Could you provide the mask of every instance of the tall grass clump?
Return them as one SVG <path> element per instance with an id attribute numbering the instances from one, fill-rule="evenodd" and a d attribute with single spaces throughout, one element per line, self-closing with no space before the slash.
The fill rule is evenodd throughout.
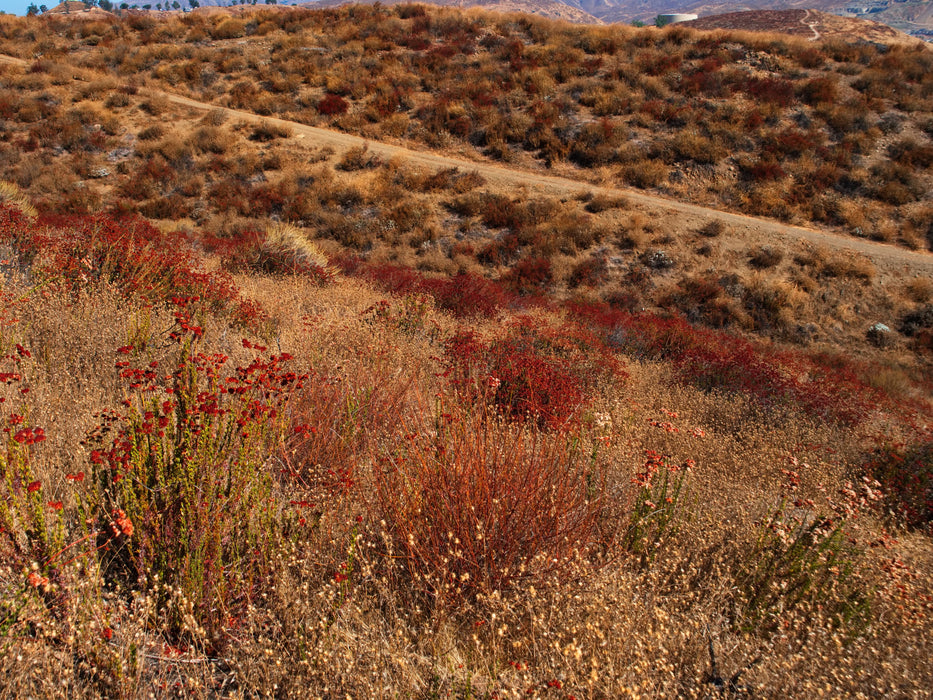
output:
<path id="1" fill-rule="evenodd" d="M 34 220 L 38 215 L 37 211 L 23 191 L 15 184 L 7 181 L 6 181 L 0 181 L 0 202 L 16 207 L 27 217 Z"/>
<path id="2" fill-rule="evenodd" d="M 773 631 L 794 611 L 805 616 L 821 614 L 836 624 L 854 631 L 864 626 L 870 618 L 871 594 L 860 572 L 863 550 L 850 531 L 852 518 L 879 498 L 877 483 L 866 480 L 858 486 L 846 483 L 837 496 L 829 499 L 830 514 L 822 513 L 813 500 L 799 496 L 800 475 L 795 470 L 782 470 L 786 478 L 784 498 L 758 522 L 757 539 L 750 553 L 744 557 L 738 579 L 740 612 L 737 622 L 742 629 Z"/>
<path id="3" fill-rule="evenodd" d="M 435 425 L 411 424 L 406 441 L 378 458 L 375 477 L 375 508 L 386 524 L 395 551 L 403 558 L 412 586 L 439 602 L 474 598 L 478 594 L 489 595 L 521 582 L 534 583 L 569 570 L 571 566 L 595 555 L 611 541 L 613 524 L 605 489 L 605 465 L 582 448 L 582 442 L 565 434 L 546 433 L 526 425 L 517 425 L 439 404 Z"/>
<path id="4" fill-rule="evenodd" d="M 332 277 L 332 270 L 327 258 L 317 245 L 298 227 L 283 222 L 269 225 L 264 232 L 247 233 L 233 241 L 229 241 L 222 251 L 226 268 L 235 271 L 247 270 L 269 274 L 302 274 L 323 282 Z"/>

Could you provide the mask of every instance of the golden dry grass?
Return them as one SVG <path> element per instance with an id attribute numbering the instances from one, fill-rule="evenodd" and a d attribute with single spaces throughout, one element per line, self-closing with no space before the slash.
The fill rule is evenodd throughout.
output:
<path id="1" fill-rule="evenodd" d="M 677 529 L 665 536 L 651 560 L 619 552 L 598 567 L 582 559 L 562 577 L 539 579 L 453 606 L 440 605 L 409 587 L 401 561 L 392 557 L 391 535 L 371 510 L 370 458 L 398 429 L 397 418 L 415 411 L 430 420 L 431 401 L 417 398 L 442 389 L 431 357 L 440 350 L 430 334 L 409 334 L 366 313 L 382 296 L 354 282 L 340 280 L 325 288 L 290 279 L 239 276 L 238 286 L 274 314 L 277 346 L 332 377 L 345 395 L 385 391 L 392 382 L 403 381 L 389 420 L 355 448 L 361 489 L 342 496 L 306 485 L 283 486 L 279 499 L 315 499 L 318 524 L 296 540 L 283 540 L 276 549 L 269 584 L 237 621 L 220 656 L 206 655 L 195 626 L 182 648 L 167 646 L 151 596 L 110 596 L 91 567 L 73 578 L 67 627 L 31 601 L 6 633 L 3 676 L 4 693 L 41 692 L 50 697 L 142 696 L 174 688 L 188 696 L 327 695 L 426 697 L 450 693 L 461 696 L 706 697 L 716 691 L 715 678 L 734 679 L 734 692 L 769 697 L 876 694 L 921 696 L 929 683 L 929 602 L 931 551 L 926 537 L 904 532 L 877 549 L 864 548 L 858 561 L 859 581 L 873 593 L 870 625 L 852 631 L 805 607 L 780 616 L 779 632 L 737 630 L 737 581 L 764 515 L 779 502 L 784 470 L 796 461 L 801 478 L 800 495 L 820 500 L 846 480 L 862 449 L 850 432 L 802 415 L 793 408 L 765 410 L 750 400 L 704 392 L 672 383 L 665 364 L 627 362 L 628 380 L 598 396 L 591 410 L 609 441 L 603 456 L 610 468 L 610 488 L 624 494 L 647 449 L 695 462 Z M 144 334 L 157 341 L 171 323 L 163 309 L 139 309 L 100 289 L 79 300 L 36 299 L 28 305 L 17 341 L 44 350 L 29 373 L 30 419 L 45 426 L 50 438 L 37 452 L 36 476 L 67 501 L 66 475 L 88 460 L 74 442 L 122 394 L 112 369 L 113 347 Z M 207 348 L 245 361 L 249 354 L 222 321 L 206 319 Z M 851 534 L 864 543 L 885 535 L 880 523 L 868 516 L 855 524 Z M 431 310 L 424 323 L 450 333 L 455 324 Z M 3 571 L 4 591 L 15 591 L 15 571 Z M 350 560 L 348 580 L 333 577 Z"/>
<path id="2" fill-rule="evenodd" d="M 95 486 L 68 477 L 93 469 L 86 433 L 133 393 L 119 376 L 120 347 L 145 348 L 145 360 L 175 366 L 173 305 L 127 298 L 113 279 L 63 289 L 34 277 L 33 261 L 3 249 L 0 347 L 13 363 L 18 342 L 32 355 L 17 362 L 24 381 L 3 386 L 4 411 L 19 411 L 48 437 L 32 446 L 29 478 L 41 483 L 39 509 L 52 521 L 61 505 L 70 552 L 84 552 L 50 585 L 31 583 L 32 565 L 15 548 L 31 536 L 19 531 L 0 545 L 0 695 L 14 697 L 618 697 L 924 697 L 931 686 L 933 555 L 928 533 L 903 528 L 873 501 L 875 486 L 861 480 L 876 438 L 909 439 L 912 427 L 880 404 L 855 429 L 806 411 L 789 396 L 768 398 L 688 385 L 674 361 L 615 354 L 628 376 L 592 382 L 578 425 L 568 433 L 541 432 L 534 422 L 508 424 L 449 383 L 448 340 L 467 329 L 488 345 L 520 324 L 572 336 L 536 335 L 536 345 L 557 352 L 572 340 L 593 352 L 559 302 L 606 300 L 636 312 L 646 307 L 759 338 L 860 357 L 862 378 L 923 415 L 929 357 L 902 341 L 883 349 L 864 342 L 867 327 L 930 303 L 931 284 L 858 257 L 806 246 L 774 256 L 729 227 L 649 213 L 622 199 L 583 196 L 564 200 L 489 186 L 476 173 L 420 170 L 405 163 L 308 148 L 280 130 L 237 123 L 218 109 L 203 118 L 132 88 L 138 79 L 187 86 L 202 97 L 243 100 L 246 107 L 275 113 L 279 101 L 249 90 L 248 70 L 261 69 L 259 36 L 278 52 L 323 45 L 355 71 L 381 43 L 341 15 L 334 45 L 304 12 L 279 8 L 233 18 L 196 13 L 157 25 L 147 18 L 128 19 L 104 42 L 123 43 L 117 78 L 90 46 L 75 55 L 93 81 L 79 91 L 53 55 L 30 72 L 7 67 L 0 73 L 11 138 L 0 150 L 3 175 L 19 185 L 0 189 L 0 199 L 28 213 L 146 210 L 164 231 L 187 229 L 202 270 L 221 270 L 224 246 L 258 230 L 269 252 L 328 269 L 330 281 L 238 268 L 234 286 L 269 315 L 259 339 L 241 330 L 224 307 L 198 314 L 204 355 L 229 357 L 227 367 L 246 367 L 258 354 L 246 345 L 261 343 L 310 379 L 283 409 L 295 433 L 279 435 L 260 468 L 272 482 L 273 538 L 254 589 L 227 603 L 226 617 L 195 609 L 184 582 L 122 579 L 81 537 L 90 526 L 77 509 L 100 499 Z M 472 589 L 468 578 L 443 587 L 450 560 L 420 559 L 392 519 L 389 466 L 410 477 L 406 503 L 415 521 L 431 523 L 418 504 L 473 522 L 465 501 L 443 504 L 415 476 L 480 450 L 456 431 L 487 432 L 499 456 L 537 441 L 584 460 L 596 486 L 586 496 L 607 506 L 598 533 L 548 573 L 547 549 L 507 585 Z M 517 263 L 541 257 L 551 265 L 553 309 L 467 320 L 446 314 L 426 295 L 391 296 L 327 263 L 353 257 L 416 268 L 436 278 L 467 271 L 511 281 Z M 576 30 L 542 20 L 428 9 L 438 35 L 467 21 L 520 33 L 541 57 L 564 51 L 567 66 L 620 40 L 604 69 L 656 63 L 699 40 L 690 32 L 641 33 L 629 27 Z M 321 121 L 315 106 L 326 88 L 355 102 L 342 128 L 451 145 L 468 104 L 453 105 L 434 134 L 416 131 L 428 93 L 382 118 L 387 104 L 370 104 L 356 73 L 316 73 L 301 87 L 269 69 L 262 87 L 298 96 L 304 120 Z M 587 76 L 553 74 L 526 69 L 527 84 L 544 91 L 571 84 L 598 112 L 669 95 L 668 80 L 645 75 L 623 90 L 598 89 Z M 683 492 L 638 514 L 641 472 L 657 461 L 690 467 Z M 729 35 L 763 61 L 794 62 L 795 40 Z M 699 165 L 726 135 L 699 132 L 669 140 Z M 362 19 L 409 30 L 421 11 L 359 8 Z M 626 162 L 632 178 L 669 173 L 665 147 Z M 851 506 L 841 538 L 816 530 L 789 550 L 795 532 Z M 839 217 L 893 239 L 891 221 L 873 220 L 865 208 L 841 206 Z M 23 22 L 0 17 L 3 51 L 30 50 Z M 671 189 L 681 193 L 716 178 L 693 166 Z M 533 122 L 516 115 L 504 126 L 490 113 L 487 131 L 527 131 Z M 761 205 L 778 206 L 789 193 L 783 184 L 760 187 Z M 5 505 L 30 492 L 22 474 L 3 484 Z M 795 566 L 826 577 L 818 591 L 795 600 L 796 587 L 813 584 Z M 402 64 L 378 68 L 398 86 L 411 77 Z M 45 38 L 57 47 L 79 39 L 65 25 Z M 462 550 L 452 537 L 433 553 L 454 561 Z M 574 272 L 590 262 L 599 273 L 571 289 Z M 2 457 L 6 477 L 17 444 L 12 430 Z M 496 63 L 484 46 L 475 59 L 493 77 Z M 626 127 L 640 134 L 653 123 L 641 112 Z M 599 178 L 618 175 L 603 164 Z"/>

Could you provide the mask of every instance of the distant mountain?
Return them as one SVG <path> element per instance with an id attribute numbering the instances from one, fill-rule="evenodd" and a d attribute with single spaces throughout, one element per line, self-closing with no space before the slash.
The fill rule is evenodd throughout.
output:
<path id="1" fill-rule="evenodd" d="M 651 24 L 659 14 L 676 13 L 698 14 L 700 18 L 739 12 L 767 12 L 777 10 L 810 10 L 852 19 L 866 19 L 889 26 L 903 33 L 923 38 L 933 38 L 933 0 L 780 0 L 776 2 L 768 0 L 490 0 L 432 0 L 431 4 L 454 6 L 481 6 L 496 10 L 529 12 L 581 23 L 630 23 L 638 21 Z M 320 2 L 303 3 L 309 6 L 317 4 L 345 4 L 347 0 L 324 0 Z M 569 12 L 560 5 L 572 7 L 577 13 Z M 386 5 L 409 0 L 389 0 Z M 841 24 L 835 28 L 841 33 Z M 859 25 L 849 25 L 855 30 Z"/>

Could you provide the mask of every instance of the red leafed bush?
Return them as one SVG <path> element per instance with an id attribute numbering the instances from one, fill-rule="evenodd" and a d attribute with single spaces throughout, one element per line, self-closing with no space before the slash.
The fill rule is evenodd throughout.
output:
<path id="1" fill-rule="evenodd" d="M 339 95 L 328 93 L 318 104 L 317 108 L 320 113 L 327 116 L 337 115 L 346 113 L 349 109 L 349 105 L 345 99 Z"/>
<path id="2" fill-rule="evenodd" d="M 641 108 L 642 112 L 649 115 L 657 121 L 666 123 L 675 126 L 681 126 L 687 122 L 686 118 L 690 111 L 689 107 L 682 105 L 679 106 L 667 101 L 658 99 L 654 99 L 645 102 Z"/>
<path id="3" fill-rule="evenodd" d="M 576 318 L 594 328 L 601 328 L 609 345 L 631 356 L 671 362 L 681 380 L 704 389 L 732 391 L 757 398 L 762 404 L 772 406 L 795 405 L 812 414 L 853 426 L 867 419 L 884 399 L 883 394 L 859 379 L 853 368 L 832 358 L 810 357 L 800 353 L 773 351 L 727 333 L 695 328 L 682 319 L 624 312 L 607 304 L 572 303 L 569 308 Z"/>
<path id="4" fill-rule="evenodd" d="M 42 217 L 36 223 L 24 218 L 6 205 L 0 204 L 0 241 L 11 246 L 22 263 L 32 266 L 33 274 L 67 291 L 103 282 L 114 285 L 126 296 L 150 302 L 165 302 L 175 297 L 199 297 L 200 303 L 215 311 L 227 311 L 239 324 L 254 330 L 261 329 L 265 316 L 255 304 L 242 299 L 232 278 L 227 273 L 205 271 L 188 238 L 180 232 L 163 233 L 138 216 L 84 215 Z"/>
<path id="5" fill-rule="evenodd" d="M 537 300 L 521 300 L 513 293 L 500 284 L 473 273 L 462 272 L 452 277 L 436 278 L 427 277 L 409 268 L 393 265 L 368 265 L 356 259 L 343 258 L 334 261 L 345 273 L 362 277 L 375 284 L 383 290 L 397 295 L 428 294 L 434 298 L 437 306 L 459 317 L 477 317 L 492 318 L 505 309 L 525 306 Z"/>
<path id="6" fill-rule="evenodd" d="M 503 336 L 486 343 L 471 331 L 460 332 L 447 341 L 444 358 L 446 374 L 459 396 L 469 403 L 486 405 L 510 421 L 523 422 L 530 419 L 540 427 L 552 430 L 563 430 L 575 425 L 588 401 L 589 392 L 604 378 L 621 378 L 625 374 L 596 337 L 570 324 L 554 329 L 530 317 L 520 317 Z"/>
<path id="7" fill-rule="evenodd" d="M 281 456 L 286 465 L 285 473 L 291 480 L 304 486 L 315 498 L 331 499 L 348 493 L 357 483 L 357 466 L 377 445 L 398 430 L 398 417 L 403 414 L 409 383 L 401 379 L 394 381 L 378 375 L 335 379 L 313 372 L 292 405 L 292 433 Z"/>
<path id="8" fill-rule="evenodd" d="M 513 295 L 497 283 L 472 273 L 462 273 L 450 278 L 426 280 L 422 287 L 425 292 L 432 294 L 439 308 L 446 310 L 459 317 L 470 317 L 474 316 L 490 318 L 495 316 L 503 309 L 517 305 L 517 301 Z"/>
<path id="9" fill-rule="evenodd" d="M 529 257 L 521 260 L 512 267 L 503 279 L 513 290 L 522 295 L 545 292 L 551 286 L 553 279 L 550 260 L 543 257 Z"/>
<path id="10" fill-rule="evenodd" d="M 778 180 L 784 178 L 787 174 L 780 164 L 773 160 L 759 160 L 753 163 L 744 164 L 740 163 L 740 167 L 743 173 L 752 180 L 762 182 Z"/>
<path id="11" fill-rule="evenodd" d="M 608 277 L 608 266 L 604 257 L 596 256 L 592 256 L 578 263 L 573 269 L 568 279 L 567 283 L 570 288 L 576 288 L 580 286 L 592 287 L 596 287 L 603 283 Z"/>
<path id="12" fill-rule="evenodd" d="M 783 107 L 789 107 L 794 101 L 795 97 L 794 84 L 789 80 L 774 78 L 750 78 L 745 85 L 745 90 L 751 96 L 763 102 L 771 103 Z"/>

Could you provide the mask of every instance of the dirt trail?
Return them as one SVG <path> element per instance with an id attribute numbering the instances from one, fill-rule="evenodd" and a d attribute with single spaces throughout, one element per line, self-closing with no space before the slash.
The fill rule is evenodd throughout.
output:
<path id="1" fill-rule="evenodd" d="M 732 229 L 733 244 L 756 244 L 764 242 L 779 246 L 804 241 L 817 245 L 864 254 L 876 264 L 895 274 L 933 274 L 933 253 L 908 250 L 890 245 L 719 210 L 674 200 L 632 189 L 599 186 L 567 178 L 512 168 L 502 165 L 451 157 L 371 140 L 339 132 L 239 110 L 229 109 L 159 90 L 150 89 L 148 93 L 162 96 L 174 104 L 200 111 L 221 109 L 227 114 L 248 122 L 273 124 L 288 128 L 293 138 L 318 147 L 330 146 L 339 152 L 367 144 L 370 152 L 384 159 L 400 158 L 413 164 L 435 169 L 454 168 L 477 172 L 489 182 L 526 191 L 531 190 L 563 197 L 572 197 L 586 192 L 617 197 L 621 195 L 630 203 L 655 216 L 674 213 L 689 219 L 692 225 L 713 220 L 721 221 Z M 25 67 L 29 62 L 10 56 L 0 55 L 0 61 Z"/>
<path id="2" fill-rule="evenodd" d="M 808 21 L 811 15 L 811 10 L 807 9 L 806 8 L 804 17 L 800 19 L 800 23 L 807 27 L 812 31 L 814 36 L 809 41 L 816 41 L 820 40 L 821 36 L 815 25 L 819 24 L 818 19 L 812 22 Z"/>

